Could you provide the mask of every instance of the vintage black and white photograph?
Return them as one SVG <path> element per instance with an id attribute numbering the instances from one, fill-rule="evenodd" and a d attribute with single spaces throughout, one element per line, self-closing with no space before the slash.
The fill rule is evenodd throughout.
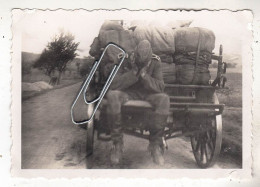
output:
<path id="1" fill-rule="evenodd" d="M 215 11 L 131 11 L 127 10 L 107 11 L 103 10 L 87 11 L 83 10 L 71 11 L 15 10 L 12 27 L 14 38 L 20 38 L 19 42 L 13 44 L 18 57 L 13 59 L 20 74 L 16 94 L 21 94 L 17 101 L 20 105 L 20 117 L 15 126 L 19 139 L 15 144 L 20 148 L 20 169 L 193 169 L 244 169 L 250 162 L 250 148 L 246 146 L 244 136 L 250 135 L 251 126 L 244 118 L 249 113 L 244 113 L 244 109 L 250 107 L 250 103 L 243 99 L 251 94 L 243 89 L 251 84 L 247 79 L 248 70 L 251 66 L 250 45 L 252 34 L 248 26 L 252 18 L 251 12 L 245 11 L 232 12 L 227 10 Z"/>

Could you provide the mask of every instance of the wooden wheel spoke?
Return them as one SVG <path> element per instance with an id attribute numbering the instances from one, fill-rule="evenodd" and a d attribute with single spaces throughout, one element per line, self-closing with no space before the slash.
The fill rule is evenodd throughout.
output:
<path id="1" fill-rule="evenodd" d="M 206 161 L 207 163 L 210 159 L 210 158 L 207 151 L 207 144 L 205 142 L 204 147 L 205 151 Z"/>
<path id="2" fill-rule="evenodd" d="M 212 132 L 213 134 L 212 130 L 211 130 L 207 132 L 207 142 L 211 149 L 214 150 L 215 144 L 215 140 L 216 140 L 213 135 Z"/>
<path id="3" fill-rule="evenodd" d="M 207 144 L 211 152 L 213 152 L 214 151 L 213 146 L 211 141 L 207 141 Z"/>
<path id="4" fill-rule="evenodd" d="M 213 152 L 214 154 L 214 149 L 213 149 L 211 140 L 209 139 L 208 132 L 206 132 L 206 134 L 205 132 L 201 138 L 200 136 L 200 140 L 199 142 L 196 146 L 196 147 L 195 151 L 198 152 L 199 161 L 203 164 L 208 164 L 211 160 Z M 200 150 L 199 152 L 197 151 Z"/>
<path id="5" fill-rule="evenodd" d="M 200 161 L 203 162 L 203 156 L 204 152 L 202 144 L 200 147 Z"/>
<path id="6" fill-rule="evenodd" d="M 207 119 L 201 121 L 202 124 L 197 124 L 199 125 L 198 130 L 200 131 L 198 136 L 197 137 L 195 136 L 191 137 L 191 143 L 194 156 L 197 163 L 201 168 L 206 168 L 211 166 L 215 163 L 221 149 L 222 135 L 222 116 L 220 115 L 216 115 L 218 116 L 207 117 Z M 213 99 L 213 103 L 215 104 L 219 104 L 216 94 L 214 93 Z"/>
<path id="7" fill-rule="evenodd" d="M 216 138 L 212 138 L 210 142 L 213 148 L 214 151 L 215 147 Z"/>
<path id="8" fill-rule="evenodd" d="M 200 146 L 201 140 L 200 142 L 200 138 L 199 138 L 196 145 L 195 152 L 198 152 Z"/>
<path id="9" fill-rule="evenodd" d="M 212 131 L 209 131 L 205 134 L 207 134 L 207 141 L 206 142 L 208 146 L 212 153 L 214 150 L 214 141 L 212 140 L 212 136 L 210 136 L 211 132 Z"/>

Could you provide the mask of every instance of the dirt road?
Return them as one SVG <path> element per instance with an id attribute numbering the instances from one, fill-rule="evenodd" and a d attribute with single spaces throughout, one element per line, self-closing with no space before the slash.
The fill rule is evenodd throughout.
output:
<path id="1" fill-rule="evenodd" d="M 93 168 L 113 168 L 109 163 L 109 158 L 110 142 L 95 141 L 94 153 L 90 160 L 86 160 L 85 144 L 86 146 L 86 130 L 73 125 L 70 116 L 70 107 L 79 89 L 81 84 L 79 83 L 64 88 L 53 90 L 27 100 L 22 103 L 22 169 L 51 169 L 61 169 L 86 168 L 86 165 L 91 163 Z M 142 139 L 125 135 L 125 149 L 123 162 L 118 168 L 158 168 L 152 161 L 147 151 L 148 142 Z M 197 168 L 190 144 L 189 139 L 181 138 L 180 137 L 167 141 L 169 148 L 165 153 L 165 165 L 161 168 Z M 239 168 L 236 162 L 228 157 L 221 157 L 213 168 Z M 79 119 L 86 114 L 82 111 L 86 111 L 83 105 L 77 105 L 76 111 Z M 80 102 L 83 103 L 82 99 Z"/>

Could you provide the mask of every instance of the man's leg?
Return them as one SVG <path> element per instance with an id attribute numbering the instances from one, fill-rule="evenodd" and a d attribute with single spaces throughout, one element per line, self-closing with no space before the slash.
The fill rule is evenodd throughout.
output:
<path id="1" fill-rule="evenodd" d="M 116 90 L 109 90 L 106 95 L 107 101 L 108 101 L 107 112 L 107 121 L 110 126 L 111 130 L 111 137 L 113 144 L 111 152 L 111 160 L 112 164 L 118 164 L 120 161 L 122 156 L 123 148 L 123 136 L 121 122 L 121 108 L 122 104 L 126 102 L 128 99 L 128 94 L 124 92 Z"/>
<path id="2" fill-rule="evenodd" d="M 148 96 L 146 100 L 151 103 L 155 110 L 150 117 L 149 127 L 150 135 L 149 142 L 150 140 L 149 148 L 151 152 L 153 159 L 156 164 L 163 165 L 164 163 L 163 153 L 164 149 L 163 140 L 164 130 L 167 120 L 168 114 L 169 116 L 170 101 L 168 95 L 167 95 L 163 93 L 158 93 L 160 94 L 153 94 Z"/>

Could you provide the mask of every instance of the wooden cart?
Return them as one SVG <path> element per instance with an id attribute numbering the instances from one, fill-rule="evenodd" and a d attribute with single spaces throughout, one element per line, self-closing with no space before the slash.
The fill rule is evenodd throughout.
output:
<path id="1" fill-rule="evenodd" d="M 216 78 L 210 85 L 188 85 L 166 84 L 165 93 L 169 95 L 170 99 L 170 114 L 167 121 L 167 125 L 165 129 L 164 140 L 182 136 L 190 137 L 191 147 L 196 161 L 199 167 L 204 168 L 212 166 L 217 159 L 221 149 L 222 139 L 222 113 L 224 109 L 224 104 L 219 104 L 215 89 L 220 89 L 221 81 L 225 72 L 225 64 L 222 60 L 222 46 L 220 46 L 219 55 L 212 55 L 212 59 L 218 61 L 218 69 Z M 135 100 L 126 102 L 122 107 L 123 127 L 125 133 L 143 138 L 148 139 L 149 133 L 145 127 L 146 122 L 145 121 L 147 113 L 152 110 L 152 106 L 148 102 Z M 93 154 L 94 149 L 93 145 L 94 141 L 94 130 L 97 131 L 97 140 L 110 141 L 109 129 L 106 125 L 106 100 L 103 99 L 102 104 L 95 116 L 88 124 L 87 129 L 87 157 Z M 93 111 L 94 105 L 89 107 L 90 114 Z"/>

